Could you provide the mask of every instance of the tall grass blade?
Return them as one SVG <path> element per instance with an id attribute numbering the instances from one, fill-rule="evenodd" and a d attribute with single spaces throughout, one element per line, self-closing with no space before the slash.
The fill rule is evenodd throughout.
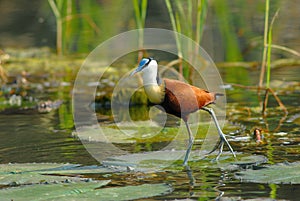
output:
<path id="1" fill-rule="evenodd" d="M 142 22 L 141 22 L 143 29 L 145 26 L 145 22 L 146 18 L 147 8 L 148 1 L 146 0 L 142 0 L 141 11 L 141 18 Z"/>
<path id="2" fill-rule="evenodd" d="M 139 49 L 138 58 L 138 62 L 142 59 L 143 55 L 143 48 L 144 38 L 144 34 L 143 30 L 145 26 L 145 22 L 146 18 L 148 1 L 146 0 L 141 0 L 141 7 L 140 5 L 140 1 L 138 0 L 133 0 L 133 4 L 135 15 L 137 27 L 139 30 L 139 35 L 138 44 L 140 51 Z"/>
<path id="3" fill-rule="evenodd" d="M 262 87 L 264 78 L 266 65 L 267 49 L 268 32 L 268 28 L 269 14 L 269 0 L 266 0 L 265 9 L 265 14 L 264 31 L 264 45 L 262 61 L 261 68 L 259 83 L 259 87 Z"/>
<path id="4" fill-rule="evenodd" d="M 178 31 L 178 29 L 177 25 L 173 11 L 172 6 L 170 2 L 170 0 L 165 0 L 166 5 L 168 10 L 171 22 L 172 27 L 174 32 L 179 32 Z M 181 58 L 182 58 L 182 55 L 181 42 L 178 35 L 176 34 L 178 33 L 175 33 L 175 38 L 178 51 L 178 57 Z"/>
<path id="5" fill-rule="evenodd" d="M 139 0 L 133 0 L 133 4 L 135 15 L 137 26 L 139 29 L 142 27 L 141 22 L 141 17 L 139 5 Z"/>
<path id="6" fill-rule="evenodd" d="M 56 1 L 56 4 L 54 0 L 48 0 L 50 6 L 55 16 L 56 20 L 56 29 L 57 33 L 56 38 L 56 43 L 57 53 L 58 55 L 62 55 L 62 41 L 63 43 L 62 34 L 62 18 L 60 10 L 62 9 L 63 5 L 62 6 L 63 2 L 61 1 Z"/>
<path id="7" fill-rule="evenodd" d="M 279 8 L 273 17 L 269 28 L 268 37 L 267 54 L 267 74 L 266 87 L 269 88 L 270 86 L 270 82 L 271 66 L 271 58 L 272 42 L 272 36 L 273 26 L 275 19 L 278 15 L 279 11 Z"/>

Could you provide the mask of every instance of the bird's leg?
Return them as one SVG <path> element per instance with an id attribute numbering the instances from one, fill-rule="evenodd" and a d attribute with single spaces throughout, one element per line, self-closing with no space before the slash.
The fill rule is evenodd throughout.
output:
<path id="1" fill-rule="evenodd" d="M 193 172 L 189 166 L 190 165 L 186 165 L 185 168 L 187 175 L 190 181 L 189 184 L 190 184 L 190 188 L 194 188 L 196 181 L 196 180 L 193 175 Z"/>
<path id="2" fill-rule="evenodd" d="M 220 147 L 219 152 L 216 158 L 216 160 L 218 160 L 223 151 L 223 147 L 224 143 L 225 142 L 229 148 L 230 152 L 232 153 L 235 158 L 236 158 L 236 156 L 233 150 L 225 136 L 220 127 L 218 121 L 214 112 L 212 108 L 208 108 L 202 107 L 204 108 L 200 108 L 205 111 L 206 111 L 211 115 L 216 126 L 221 140 L 220 144 L 217 146 Z M 215 148 L 214 150 L 216 150 Z"/>
<path id="3" fill-rule="evenodd" d="M 220 146 L 219 146 L 220 148 L 219 148 L 219 152 L 218 155 L 217 155 L 216 160 L 218 160 L 223 151 L 224 141 L 222 139 L 220 143 Z M 233 153 L 234 157 L 237 157 L 235 156 L 234 152 L 232 152 Z M 228 144 L 229 144 L 229 143 Z M 230 146 L 230 145 L 229 145 Z"/>
<path id="4" fill-rule="evenodd" d="M 188 146 L 184 160 L 183 165 L 186 166 L 187 164 L 187 163 L 190 153 L 193 143 L 194 142 L 192 133 L 187 121 L 184 121 L 186 125 L 187 130 L 189 135 L 189 142 Z"/>
<path id="5" fill-rule="evenodd" d="M 224 141 L 220 140 L 218 144 L 216 144 L 214 148 L 205 155 L 208 155 L 212 153 L 218 149 L 220 149 L 221 145 L 225 143 L 221 143 Z"/>

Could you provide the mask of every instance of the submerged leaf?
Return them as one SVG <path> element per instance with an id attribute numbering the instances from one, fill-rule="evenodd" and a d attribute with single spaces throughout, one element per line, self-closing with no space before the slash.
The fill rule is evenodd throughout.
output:
<path id="1" fill-rule="evenodd" d="M 291 184 L 300 184 L 300 162 L 296 162 L 292 163 L 282 163 L 270 166 L 268 166 L 262 169 L 255 170 L 249 169 L 245 171 L 238 172 L 235 176 L 242 181 L 258 183 L 271 183 L 280 184 L 284 183 Z"/>

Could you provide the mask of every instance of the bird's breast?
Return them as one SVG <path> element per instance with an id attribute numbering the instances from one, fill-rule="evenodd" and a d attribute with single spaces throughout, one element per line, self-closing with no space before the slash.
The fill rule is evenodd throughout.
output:
<path id="1" fill-rule="evenodd" d="M 164 85 L 158 86 L 160 85 L 146 85 L 145 87 L 144 85 L 145 92 L 147 96 L 151 103 L 155 104 L 159 104 L 163 102 L 165 97 L 165 94 Z"/>

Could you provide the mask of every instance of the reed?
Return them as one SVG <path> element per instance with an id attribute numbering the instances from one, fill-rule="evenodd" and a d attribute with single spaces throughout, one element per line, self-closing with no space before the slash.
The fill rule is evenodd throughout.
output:
<path id="1" fill-rule="evenodd" d="M 259 87 L 262 87 L 265 73 L 266 63 L 267 51 L 268 45 L 267 47 L 268 35 L 268 29 L 269 13 L 269 0 L 266 0 L 265 9 L 265 14 L 264 31 L 264 37 L 263 42 L 264 40 L 264 46 L 262 60 L 260 76 L 259 83 Z"/>
<path id="2" fill-rule="evenodd" d="M 177 62 L 179 66 L 179 71 L 180 75 L 186 78 L 191 80 L 192 73 L 192 69 L 188 65 L 184 65 L 182 60 L 183 56 L 188 56 L 191 61 L 196 58 L 199 50 L 197 46 L 195 48 L 191 43 L 187 44 L 182 44 L 182 41 L 180 39 L 179 34 L 183 34 L 193 40 L 199 45 L 201 42 L 201 38 L 203 33 L 203 29 L 205 22 L 208 4 L 207 0 L 188 1 L 178 0 L 173 1 L 165 0 L 165 3 L 167 7 L 172 27 L 172 28 L 175 33 L 175 37 L 177 48 L 178 59 Z M 196 24 L 196 27 L 193 25 Z"/>
<path id="3" fill-rule="evenodd" d="M 218 19 L 218 25 L 222 38 L 222 39 L 224 46 L 224 52 L 225 60 L 228 61 L 241 61 L 243 60 L 243 56 L 241 52 L 238 36 L 233 23 L 235 21 L 235 17 L 231 12 L 229 3 L 231 2 L 229 1 L 219 0 L 215 0 L 213 5 L 215 10 L 216 16 Z"/>
<path id="4" fill-rule="evenodd" d="M 279 8 L 273 17 L 270 25 L 270 26 L 268 34 L 267 51 L 267 63 L 266 61 L 267 69 L 266 86 L 268 89 L 270 86 L 270 82 L 271 66 L 271 59 L 272 43 L 272 36 L 273 26 L 275 19 L 278 15 L 279 11 Z"/>
<path id="5" fill-rule="evenodd" d="M 178 13 L 174 14 L 172 6 L 169 0 L 165 0 L 165 1 L 168 11 L 170 18 L 171 23 L 173 31 L 175 32 L 175 39 L 177 47 L 177 51 L 179 67 L 179 73 L 182 77 L 183 74 L 182 63 L 182 56 L 183 58 L 182 52 L 181 41 L 179 35 L 176 33 L 181 33 L 181 26 L 179 22 L 179 17 Z M 179 9 L 180 14 L 182 12 L 184 11 Z M 178 5 L 178 1 L 176 1 L 177 3 Z M 179 6 L 179 8 L 183 8 L 181 7 Z"/>
<path id="6" fill-rule="evenodd" d="M 143 51 L 144 36 L 144 32 L 143 30 L 145 26 L 145 23 L 147 11 L 147 6 L 148 2 L 147 0 L 143 0 L 139 1 L 140 0 L 132 0 L 135 14 L 136 23 L 137 27 L 139 30 L 138 47 L 139 45 L 138 62 L 142 59 L 144 50 Z"/>
<path id="7" fill-rule="evenodd" d="M 264 78 L 265 72 L 267 72 L 266 79 L 266 85 L 264 98 L 262 108 L 262 112 L 263 116 L 266 116 L 266 109 L 268 104 L 269 94 L 270 93 L 273 95 L 278 104 L 284 112 L 286 117 L 288 113 L 288 112 L 286 108 L 280 99 L 273 90 L 270 86 L 271 68 L 271 60 L 272 40 L 272 34 L 273 26 L 275 19 L 278 15 L 279 9 L 278 9 L 273 17 L 269 27 L 269 12 L 270 0 L 266 0 L 265 9 L 265 17 L 264 38 L 264 48 L 263 53 L 261 70 L 259 83 L 259 87 L 262 87 Z"/>
<path id="8" fill-rule="evenodd" d="M 50 6 L 55 16 L 56 20 L 56 50 L 58 55 L 62 55 L 62 41 L 63 43 L 62 34 L 62 25 L 63 21 L 62 18 L 61 11 L 63 7 L 63 1 L 60 0 L 56 1 L 52 0 L 48 0 Z"/>
<path id="9" fill-rule="evenodd" d="M 89 52 L 93 48 L 93 44 L 98 44 L 102 39 L 112 35 L 112 30 L 116 30 L 116 26 L 111 26 L 111 21 L 120 21 L 117 19 L 120 9 L 121 11 L 123 5 L 120 0 L 111 1 L 108 5 L 100 5 L 95 1 L 83 2 L 72 0 L 48 0 L 48 2 L 56 20 L 56 47 L 57 55 L 62 55 L 67 52 L 68 53 L 72 51 L 81 52 Z M 108 12 L 105 10 L 105 6 L 112 6 L 117 9 L 114 11 L 110 11 L 111 17 L 109 21 L 103 16 L 107 16 Z M 106 32 L 101 32 L 99 26 L 106 27 Z"/>

